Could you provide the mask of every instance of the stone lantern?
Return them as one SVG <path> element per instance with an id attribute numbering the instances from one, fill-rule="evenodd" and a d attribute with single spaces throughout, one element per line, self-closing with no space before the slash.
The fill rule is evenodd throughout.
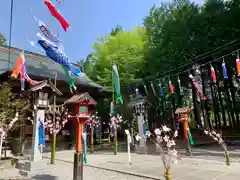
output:
<path id="1" fill-rule="evenodd" d="M 139 136 L 141 137 L 140 139 L 139 148 L 139 152 L 141 153 L 145 153 L 146 151 L 146 141 L 145 132 L 143 131 L 147 130 L 143 128 L 146 127 L 146 119 L 145 119 L 147 116 L 147 102 L 146 97 L 145 97 L 140 94 L 138 89 L 135 89 L 135 94 L 133 94 L 130 98 L 130 106 L 132 106 L 133 110 L 133 117 L 136 117 L 137 121 Z M 132 131 L 131 134 L 133 134 L 133 130 L 130 131 Z"/>
<path id="2" fill-rule="evenodd" d="M 43 138 L 40 143 L 40 131 L 39 131 L 41 123 L 42 123 L 43 127 L 43 132 L 41 133 L 44 133 L 44 126 L 45 112 L 47 108 L 48 110 L 49 104 L 49 98 L 54 94 L 59 96 L 63 94 L 52 84 L 50 80 L 46 80 L 41 83 L 30 88 L 26 93 L 31 95 L 32 100 L 34 108 L 34 112 L 33 131 L 32 144 L 30 161 L 26 161 L 22 170 L 20 170 L 20 173 L 27 176 L 32 172 L 37 170 L 42 169 L 45 167 L 42 161 L 41 160 L 42 158 L 40 146 L 41 148 L 43 144 L 44 146 L 44 138 Z"/>

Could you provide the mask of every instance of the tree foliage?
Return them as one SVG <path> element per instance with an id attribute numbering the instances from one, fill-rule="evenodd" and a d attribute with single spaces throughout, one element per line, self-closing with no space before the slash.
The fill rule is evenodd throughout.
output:
<path id="1" fill-rule="evenodd" d="M 191 1 L 185 0 L 176 0 L 170 3 L 165 3 L 158 7 L 154 7 L 150 10 L 150 14 L 144 19 L 144 26 L 145 26 L 148 38 L 148 42 L 146 48 L 147 50 L 145 56 L 145 67 L 144 71 L 149 75 L 154 75 L 158 73 L 163 73 L 170 69 L 174 69 L 185 63 L 189 63 L 188 60 L 197 55 L 208 52 L 214 49 L 240 37 L 240 23 L 236 20 L 240 13 L 240 1 L 238 0 L 225 1 L 221 0 L 209 0 L 202 6 L 200 6 Z"/>
<path id="2" fill-rule="evenodd" d="M 22 114 L 25 113 L 28 108 L 28 104 L 27 101 L 17 98 L 15 94 L 13 94 L 11 90 L 12 90 L 9 84 L 5 83 L 6 84 L 0 84 L 0 122 L 3 123 L 7 123 L 13 119 L 17 111 L 20 115 L 24 115 Z"/>
<path id="3" fill-rule="evenodd" d="M 0 45 L 6 45 L 6 39 L 2 33 L 0 33 Z"/>
<path id="4" fill-rule="evenodd" d="M 111 86 L 112 80 L 112 65 L 113 63 L 117 64 L 118 69 L 121 82 L 121 85 L 127 84 L 134 81 L 137 76 L 141 73 L 141 68 L 143 64 L 144 58 L 144 45 L 146 37 L 144 28 L 139 27 L 131 31 L 126 31 L 116 30 L 117 33 L 100 38 L 94 45 L 95 52 L 89 55 L 85 63 L 86 67 L 85 71 L 88 75 L 88 76 L 94 80 L 98 83 L 105 86 Z"/>
<path id="5" fill-rule="evenodd" d="M 110 34 L 112 36 L 114 36 L 118 33 L 123 31 L 123 28 L 121 26 L 117 25 L 116 28 L 113 28 Z"/>

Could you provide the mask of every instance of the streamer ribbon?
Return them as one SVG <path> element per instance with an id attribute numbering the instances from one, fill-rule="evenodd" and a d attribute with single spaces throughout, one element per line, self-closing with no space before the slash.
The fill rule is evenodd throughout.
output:
<path id="1" fill-rule="evenodd" d="M 24 61 L 23 59 L 23 64 L 21 69 L 20 72 L 20 78 L 21 86 L 21 90 L 24 91 L 25 87 L 25 68 Z"/>
<path id="2" fill-rule="evenodd" d="M 228 79 L 227 71 L 225 62 L 224 61 L 223 59 L 222 66 L 222 70 L 224 79 Z"/>
<path id="3" fill-rule="evenodd" d="M 68 81 L 70 90 L 74 89 L 75 90 L 76 90 L 75 81 L 75 80 L 69 73 L 68 69 L 66 67 L 62 66 L 62 68 L 63 68 L 65 73 L 68 78 Z"/>
<path id="4" fill-rule="evenodd" d="M 152 91 L 154 95 L 155 96 L 156 96 L 156 92 L 153 84 L 151 81 L 151 85 Z"/>
<path id="5" fill-rule="evenodd" d="M 87 139 L 86 128 L 84 128 L 84 130 L 82 134 L 83 142 L 83 160 L 86 165 L 88 161 L 87 162 L 88 158 L 87 160 Z"/>
<path id="6" fill-rule="evenodd" d="M 189 141 L 191 145 L 194 145 L 194 143 L 191 133 L 190 128 L 187 128 L 188 136 Z"/>
<path id="7" fill-rule="evenodd" d="M 43 81 L 35 81 L 31 79 L 28 75 L 26 71 L 25 63 L 25 59 L 24 52 L 22 52 L 16 62 L 14 66 L 13 73 L 12 71 L 11 77 L 18 78 L 19 73 L 20 74 L 21 90 L 24 90 L 25 88 L 25 80 L 32 85 L 37 85 L 41 83 Z"/>
<path id="8" fill-rule="evenodd" d="M 34 15 L 31 9 L 28 10 L 31 12 L 31 13 L 35 22 L 37 23 L 39 28 L 44 36 L 50 41 L 58 45 L 62 44 L 62 42 L 54 33 L 50 31 L 46 25 Z"/>
<path id="9" fill-rule="evenodd" d="M 210 64 L 211 70 L 210 68 L 211 72 L 211 77 L 213 82 L 216 83 L 216 76 L 214 67 L 211 65 Z"/>
<path id="10" fill-rule="evenodd" d="M 148 95 L 148 93 L 146 85 L 144 85 L 144 90 L 147 97 Z"/>
<path id="11" fill-rule="evenodd" d="M 197 81 L 193 76 L 192 74 L 189 74 L 189 78 L 193 81 L 192 82 L 200 95 L 201 95 L 201 99 L 204 100 L 206 100 L 206 97 L 203 92 L 200 86 Z"/>
<path id="12" fill-rule="evenodd" d="M 180 96 L 181 95 L 183 94 L 183 90 L 181 84 L 180 78 L 178 76 L 178 84 L 180 92 Z"/>
<path id="13" fill-rule="evenodd" d="M 145 138 L 147 135 L 147 129 L 146 122 L 143 120 L 142 124 L 143 128 L 143 134 Z"/>
<path id="14" fill-rule="evenodd" d="M 163 89 L 161 84 L 159 84 L 159 94 L 161 98 L 163 95 Z"/>
<path id="15" fill-rule="evenodd" d="M 240 76 L 240 59 L 236 59 L 236 63 L 238 76 Z"/>
<path id="16" fill-rule="evenodd" d="M 175 88 L 171 82 L 171 80 L 169 80 L 169 91 L 171 95 L 174 94 Z"/>
<path id="17" fill-rule="evenodd" d="M 22 68 L 24 59 L 25 59 L 24 55 L 24 51 L 23 53 L 22 51 L 20 55 L 16 61 L 15 66 L 14 64 L 13 73 L 12 71 L 11 77 L 17 78 Z"/>

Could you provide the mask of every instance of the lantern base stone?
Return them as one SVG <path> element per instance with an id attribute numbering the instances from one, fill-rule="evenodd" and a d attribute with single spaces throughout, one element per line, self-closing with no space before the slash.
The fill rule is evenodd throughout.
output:
<path id="1" fill-rule="evenodd" d="M 38 161 L 27 161 L 23 164 L 22 165 L 18 165 L 20 170 L 19 169 L 19 174 L 21 174 L 23 176 L 31 176 L 35 174 L 36 174 L 37 171 L 42 170 L 46 168 L 46 162 L 42 161 L 44 160 L 40 160 Z"/>

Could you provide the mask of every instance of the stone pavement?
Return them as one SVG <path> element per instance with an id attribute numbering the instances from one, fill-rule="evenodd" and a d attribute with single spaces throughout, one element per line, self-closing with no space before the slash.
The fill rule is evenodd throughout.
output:
<path id="1" fill-rule="evenodd" d="M 163 175 L 164 169 L 159 155 L 143 155 L 132 153 L 132 165 L 128 165 L 128 158 L 127 153 L 119 153 L 115 156 L 112 152 L 97 152 L 94 154 L 88 154 L 88 164 L 84 166 L 84 180 L 164 180 Z M 187 157 L 183 157 L 178 163 L 173 165 L 172 174 L 173 180 L 188 180 L 192 179 L 197 180 L 224 180 L 229 179 L 234 180 L 238 180 L 240 175 L 240 163 L 234 159 L 230 166 L 226 166 L 224 162 L 224 158 L 217 157 L 213 157 L 210 159 L 199 156 L 194 158 Z M 56 165 L 50 165 L 48 164 L 46 169 L 36 172 L 32 177 L 24 179 L 43 180 L 72 180 L 73 168 L 73 155 L 74 151 L 60 151 L 56 153 Z M 8 169 L 0 170 L 0 179 L 21 179 L 17 169 Z M 44 161 L 49 164 L 50 153 L 44 153 Z"/>
<path id="2" fill-rule="evenodd" d="M 45 170 L 38 171 L 35 173 L 30 177 L 23 177 L 19 175 L 18 169 L 14 168 L 10 169 L 0 169 L 0 179 L 3 180 L 73 180 L 73 164 L 68 162 L 58 161 L 56 161 L 56 165 L 52 165 L 48 164 Z M 104 170 L 97 168 L 89 167 L 85 166 L 84 169 L 84 180 L 148 180 L 150 178 L 145 178 L 117 172 L 112 171 Z"/>
<path id="3" fill-rule="evenodd" d="M 157 155 L 144 155 L 132 154 L 132 165 L 128 165 L 128 158 L 127 153 L 120 153 L 116 156 L 111 153 L 98 152 L 98 153 L 88 155 L 88 164 L 84 167 L 91 167 L 114 171 L 119 173 L 121 172 L 141 177 L 141 176 L 150 179 L 163 179 L 163 175 L 164 169 L 161 161 L 161 157 Z M 191 179 L 198 180 L 226 180 L 227 178 L 233 180 L 238 180 L 240 175 L 240 163 L 236 161 L 231 162 L 231 166 L 226 166 L 223 158 L 202 159 L 205 157 L 195 158 L 183 157 L 178 163 L 173 165 L 172 174 L 173 179 L 178 180 L 187 180 Z M 56 154 L 56 159 L 66 162 L 73 162 L 73 151 L 63 151 Z M 51 157 L 49 153 L 44 155 L 47 158 Z"/>

